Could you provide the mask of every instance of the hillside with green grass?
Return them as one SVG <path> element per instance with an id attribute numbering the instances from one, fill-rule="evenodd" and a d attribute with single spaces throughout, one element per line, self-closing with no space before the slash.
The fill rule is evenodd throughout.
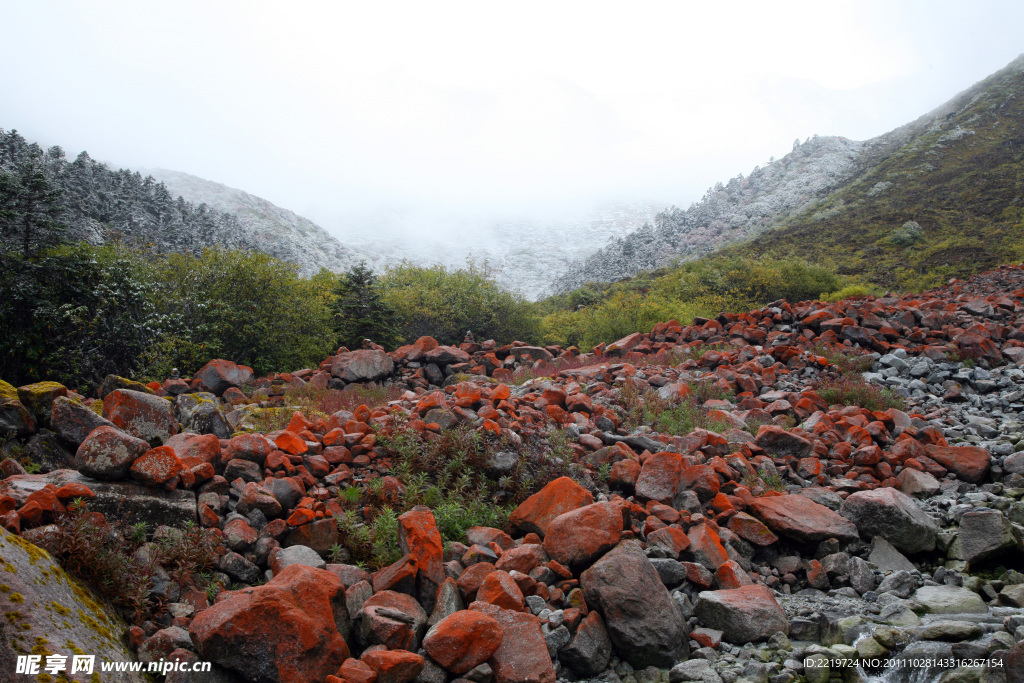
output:
<path id="1" fill-rule="evenodd" d="M 754 237 L 723 249 L 723 255 L 798 257 L 815 263 L 833 262 L 840 274 L 855 276 L 888 288 L 910 290 L 927 288 L 951 277 L 960 277 L 1024 258 L 1024 55 L 1004 69 L 967 90 L 937 110 L 868 144 L 860 156 L 858 169 L 845 183 L 805 210 Z"/>

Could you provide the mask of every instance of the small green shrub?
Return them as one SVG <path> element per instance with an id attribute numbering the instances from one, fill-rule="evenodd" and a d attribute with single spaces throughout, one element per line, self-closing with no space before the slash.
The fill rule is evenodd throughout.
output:
<path id="1" fill-rule="evenodd" d="M 130 526 L 112 525 L 89 514 L 84 500 L 76 499 L 56 521 L 41 542 L 66 571 L 82 580 L 126 618 L 137 624 L 159 617 L 163 607 L 150 595 L 158 568 L 163 568 L 180 586 L 194 583 L 198 575 L 216 566 L 218 542 L 211 532 L 192 524 L 148 546 L 147 552 L 137 553 L 146 543 L 147 528 L 144 523 Z"/>
<path id="2" fill-rule="evenodd" d="M 906 222 L 898 228 L 894 230 L 890 236 L 891 241 L 897 246 L 904 248 L 915 244 L 924 241 L 923 231 L 920 225 L 915 221 L 911 220 Z"/>
<path id="3" fill-rule="evenodd" d="M 849 285 L 837 291 L 822 293 L 819 298 L 823 301 L 830 302 L 836 302 L 844 299 L 858 297 L 864 297 L 872 295 L 871 289 L 863 285 Z"/>
<path id="4" fill-rule="evenodd" d="M 714 382 L 705 380 L 689 384 L 691 392 L 681 400 L 662 399 L 655 390 L 648 390 L 641 393 L 632 382 L 627 382 L 622 389 L 622 401 L 626 408 L 626 424 L 631 429 L 645 425 L 651 427 L 655 432 L 677 435 L 687 435 L 697 427 L 715 432 L 723 432 L 733 427 L 732 423 L 711 418 L 710 411 L 702 405 L 709 400 L 726 400 L 732 397 L 731 392 L 716 386 Z"/>
<path id="5" fill-rule="evenodd" d="M 445 430 L 438 436 L 425 439 L 418 433 L 399 424 L 391 433 L 378 435 L 377 447 L 391 457 L 394 467 L 390 474 L 402 482 L 403 490 L 400 496 L 388 496 L 381 477 L 343 489 L 337 495 L 345 511 L 336 517 L 343 544 L 355 562 L 372 567 L 384 566 L 399 559 L 397 516 L 416 505 L 431 507 L 444 542 L 464 541 L 466 529 L 475 526 L 507 528 L 510 514 L 516 505 L 544 485 L 561 476 L 573 477 L 588 486 L 592 485 L 584 468 L 574 462 L 568 441 L 561 432 L 552 432 L 544 442 L 536 440 L 517 445 L 501 440 L 493 440 L 465 427 Z M 486 469 L 487 458 L 497 450 L 516 450 L 516 462 L 509 473 L 497 479 L 488 476 Z"/>
<path id="6" fill-rule="evenodd" d="M 830 378 L 819 382 L 816 388 L 820 396 L 830 405 L 858 406 L 873 411 L 878 411 L 893 408 L 901 410 L 905 408 L 904 399 L 888 388 L 882 388 L 850 375 L 839 378 Z"/>
<path id="7" fill-rule="evenodd" d="M 844 352 L 841 348 L 821 343 L 817 343 L 810 348 L 810 352 L 815 355 L 823 357 L 831 364 L 838 368 L 843 375 L 858 375 L 869 370 L 872 364 L 871 360 L 863 355 L 856 355 Z"/>

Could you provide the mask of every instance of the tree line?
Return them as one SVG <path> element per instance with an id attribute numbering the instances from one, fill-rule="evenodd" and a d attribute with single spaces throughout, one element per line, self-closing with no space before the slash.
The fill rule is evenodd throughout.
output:
<path id="1" fill-rule="evenodd" d="M 475 338 L 590 347 L 673 318 L 685 323 L 695 317 L 758 307 L 779 298 L 806 299 L 841 290 L 851 283 L 830 268 L 793 259 L 709 257 L 613 284 L 592 284 L 534 304 L 500 287 L 485 264 L 468 263 L 464 268 L 402 264 L 377 274 L 361 263 L 341 274 L 325 270 L 304 278 L 296 266 L 252 249 L 233 217 L 170 198 L 163 185 L 125 170 L 114 172 L 82 155 L 68 163 L 59 147 L 45 151 L 0 128 L 0 336 L 0 378 L 17 385 L 51 379 L 88 392 L 111 373 L 144 380 L 163 380 L 176 368 L 186 376 L 213 358 L 225 358 L 251 366 L 259 374 L 313 367 L 341 346 L 358 349 L 366 338 L 391 349 L 429 334 L 443 344 L 457 344 L 471 331 Z"/>

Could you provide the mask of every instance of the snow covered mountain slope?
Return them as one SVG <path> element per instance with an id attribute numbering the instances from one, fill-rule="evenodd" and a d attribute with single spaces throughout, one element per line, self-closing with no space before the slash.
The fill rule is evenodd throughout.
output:
<path id="1" fill-rule="evenodd" d="M 594 246 L 623 235 L 652 220 L 661 205 L 649 202 L 617 202 L 560 215 L 550 220 L 531 218 L 494 219 L 478 217 L 449 222 L 446 230 L 430 230 L 426 226 L 446 223 L 442 218 L 393 211 L 360 222 L 359 231 L 342 228 L 333 235 L 315 223 L 269 201 L 234 188 L 182 172 L 156 168 L 136 169 L 164 184 L 172 196 L 181 196 L 187 201 L 236 216 L 243 229 L 261 244 L 261 249 L 281 259 L 298 264 L 307 275 L 323 267 L 341 272 L 363 259 L 378 272 L 405 259 L 420 267 L 438 264 L 451 268 L 464 267 L 467 258 L 487 263 L 498 283 L 533 300 L 548 294 L 552 276 L 564 272 L 571 263 L 593 252 Z"/>
<path id="2" fill-rule="evenodd" d="M 653 221 L 626 236 L 614 239 L 595 253 L 570 265 L 563 274 L 555 278 L 552 288 L 555 292 L 569 291 L 590 281 L 614 281 L 632 276 L 641 271 L 664 266 L 674 260 L 694 258 L 759 233 L 788 216 L 798 213 L 827 194 L 853 174 L 858 157 L 866 144 L 839 137 L 815 137 L 803 143 L 797 141 L 791 153 L 762 167 L 756 167 L 747 178 L 740 175 L 723 184 L 719 183 L 707 191 L 702 199 L 684 210 L 674 206 L 656 215 Z"/>
<path id="3" fill-rule="evenodd" d="M 338 272 L 345 270 L 361 260 L 379 268 L 381 259 L 373 254 L 350 248 L 311 221 L 261 198 L 231 187 L 182 172 L 155 168 L 137 170 L 144 175 L 149 175 L 166 186 L 172 196 L 181 196 L 187 201 L 196 204 L 205 203 L 209 208 L 235 215 L 243 229 L 259 245 L 261 250 L 283 260 L 299 265 L 303 273 L 312 274 L 323 268 Z"/>

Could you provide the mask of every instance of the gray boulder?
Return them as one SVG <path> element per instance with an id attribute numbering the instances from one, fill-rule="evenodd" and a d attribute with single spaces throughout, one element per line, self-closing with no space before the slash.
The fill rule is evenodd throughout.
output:
<path id="1" fill-rule="evenodd" d="M 40 643 L 47 643 L 55 654 L 68 655 L 67 663 L 71 664 L 71 654 L 67 644 L 73 644 L 76 651 L 96 655 L 95 672 L 99 671 L 99 661 L 133 662 L 134 657 L 120 637 L 128 626 L 116 615 L 88 597 L 88 593 L 53 560 L 49 554 L 0 527 L 0 554 L 6 571 L 2 572 L 5 589 L 0 595 L 0 608 L 6 617 L 0 630 L 4 647 L 0 648 L 0 671 L 8 672 L 9 680 L 36 680 L 32 677 L 15 675 L 17 654 L 33 651 Z M 110 672 L 103 674 L 103 680 L 121 683 L 142 683 L 149 679 L 141 672 Z"/>
<path id="2" fill-rule="evenodd" d="M 882 536 L 875 536 L 872 540 L 871 549 L 868 560 L 876 565 L 882 572 L 891 571 L 912 571 L 916 568 L 910 561 Z"/>
<path id="3" fill-rule="evenodd" d="M 987 613 L 988 609 L 979 595 L 967 589 L 955 586 L 943 586 L 925 586 L 918 589 L 913 596 L 913 600 L 920 605 L 920 612 L 928 614 L 954 614 Z"/>
<path id="4" fill-rule="evenodd" d="M 161 445 L 171 436 L 180 431 L 172 404 L 164 398 L 147 393 L 125 389 L 117 389 L 106 396 L 104 400 L 103 417 L 128 434 L 143 440 L 154 446 Z"/>
<path id="5" fill-rule="evenodd" d="M 602 614 L 610 639 L 619 655 L 637 669 L 649 666 L 668 667 L 678 660 L 690 657 L 685 623 L 678 607 L 638 543 L 629 539 L 613 548 L 581 575 L 580 582 L 587 603 Z"/>
<path id="6" fill-rule="evenodd" d="M 909 497 L 893 488 L 884 487 L 878 489 L 853 493 L 844 502 L 839 513 L 853 522 L 860 533 L 871 537 L 881 536 L 897 548 L 907 553 L 934 551 L 938 524 Z"/>
<path id="7" fill-rule="evenodd" d="M 590 613 L 580 622 L 575 635 L 570 644 L 561 650 L 559 654 L 559 659 L 579 676 L 591 677 L 599 675 L 607 667 L 612 651 L 612 644 L 600 614 L 595 611 Z"/>
<path id="8" fill-rule="evenodd" d="M 394 362 L 386 352 L 373 349 L 364 349 L 338 354 L 334 359 L 331 368 L 331 375 L 347 382 L 360 382 L 381 380 L 392 373 L 394 369 Z"/>
<path id="9" fill-rule="evenodd" d="M 65 442 L 77 448 L 96 427 L 103 426 L 114 426 L 111 422 L 81 403 L 70 398 L 61 396 L 55 399 L 50 417 L 50 424 L 56 434 Z"/>
<path id="10" fill-rule="evenodd" d="M 1001 511 L 990 509 L 980 509 L 965 513 L 961 518 L 958 537 L 962 557 L 969 565 L 1004 553 L 1019 545 L 1018 533 Z"/>
<path id="11" fill-rule="evenodd" d="M 161 525 L 180 528 L 188 522 L 197 523 L 197 499 L 192 491 L 179 489 L 172 491 L 147 487 L 130 481 L 102 481 L 90 478 L 75 470 L 63 469 L 44 475 L 19 475 L 5 479 L 6 493 L 22 504 L 30 494 L 50 484 L 60 487 L 72 483 L 82 484 L 92 490 L 95 496 L 86 503 L 89 510 L 102 513 L 110 519 L 122 520 L 129 525 L 145 521 L 152 527 Z"/>
<path id="12" fill-rule="evenodd" d="M 700 624 L 723 632 L 723 639 L 730 643 L 739 644 L 767 641 L 775 633 L 789 634 L 789 622 L 785 613 L 768 588 L 760 583 L 735 589 L 700 592 L 694 609 Z"/>
<path id="13" fill-rule="evenodd" d="M 233 431 L 226 418 L 217 399 L 212 393 L 206 392 L 183 394 L 177 396 L 174 402 L 174 413 L 184 430 L 200 434 L 213 434 L 222 439 L 229 439 Z"/>
<path id="14" fill-rule="evenodd" d="M 74 461 L 77 469 L 86 476 L 103 480 L 117 480 L 125 478 L 132 463 L 150 449 L 146 441 L 126 433 L 112 426 L 100 426 L 93 430 L 81 444 L 77 450 Z"/>

